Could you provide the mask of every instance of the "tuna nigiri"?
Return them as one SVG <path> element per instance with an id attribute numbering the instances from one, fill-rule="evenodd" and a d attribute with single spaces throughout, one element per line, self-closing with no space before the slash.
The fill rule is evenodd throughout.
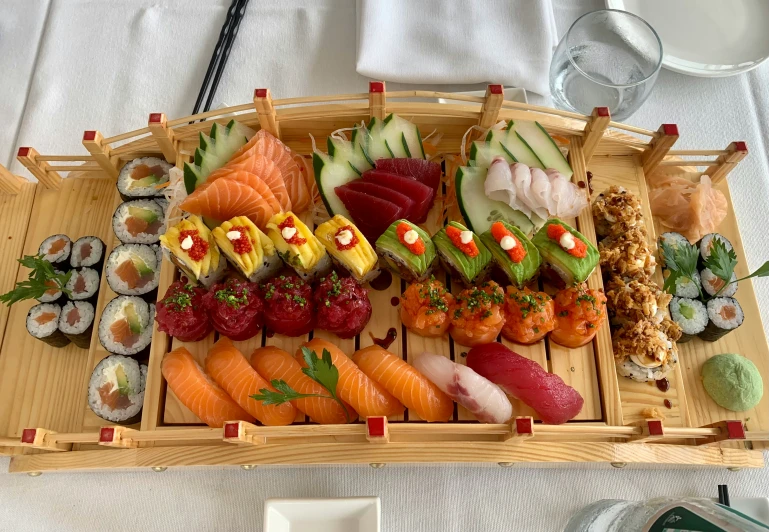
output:
<path id="1" fill-rule="evenodd" d="M 184 211 L 221 221 L 230 219 L 236 216 L 246 216 L 258 226 L 263 229 L 274 213 L 274 209 L 264 197 L 271 192 L 267 186 L 262 183 L 265 188 L 260 191 L 256 190 L 250 186 L 238 181 L 230 179 L 218 179 L 210 183 L 205 183 L 199 187 L 180 204 L 180 208 Z"/>
<path id="2" fill-rule="evenodd" d="M 414 367 L 454 400 L 466 408 L 480 421 L 486 423 L 504 423 L 512 417 L 513 413 L 512 406 L 506 395 L 498 386 L 466 366 L 455 363 L 443 356 L 430 353 L 424 353 L 414 361 Z"/>
<path id="3" fill-rule="evenodd" d="M 317 338 L 305 343 L 301 346 L 313 350 L 320 359 L 324 350 L 328 350 L 331 355 L 332 363 L 337 367 L 339 374 L 337 393 L 340 398 L 348 403 L 363 417 L 399 415 L 403 413 L 405 407 L 381 385 L 369 377 L 357 367 L 349 357 L 336 346 L 327 341 Z M 295 353 L 295 358 L 302 366 L 306 366 L 301 348 Z"/>
<path id="4" fill-rule="evenodd" d="M 267 346 L 255 350 L 251 357 L 251 365 L 265 380 L 283 380 L 298 393 L 328 396 L 327 390 L 304 374 L 298 362 L 287 352 L 275 347 Z M 341 405 L 331 398 L 309 397 L 294 400 L 290 402 L 300 411 L 309 416 L 312 421 L 322 424 L 341 424 L 346 423 L 347 419 Z M 357 417 L 356 413 L 350 406 L 345 405 L 351 421 Z"/>
<path id="5" fill-rule="evenodd" d="M 230 163 L 208 175 L 206 182 L 212 182 L 220 178 L 236 179 L 249 184 L 254 180 L 261 180 L 267 185 L 279 204 L 277 212 L 281 210 L 287 211 L 291 210 L 292 205 L 282 174 L 273 161 L 260 154 L 256 154 L 239 163 Z"/>
<path id="6" fill-rule="evenodd" d="M 161 371 L 169 387 L 184 405 L 204 422 L 212 427 L 222 427 L 225 422 L 233 420 L 254 421 L 254 417 L 244 410 L 231 398 L 207 375 L 185 347 L 179 347 L 165 355 L 161 364 Z"/>
<path id="7" fill-rule="evenodd" d="M 519 355 L 500 343 L 493 343 L 471 348 L 466 359 L 467 366 L 499 386 L 507 393 L 517 398 L 535 410 L 545 424 L 561 424 L 575 417 L 582 408 L 584 400 L 576 390 L 568 385 L 557 375 L 547 372 L 537 363 Z"/>
<path id="8" fill-rule="evenodd" d="M 205 361 L 205 368 L 209 375 L 245 410 L 265 425 L 273 425 L 278 426 L 291 424 L 296 416 L 296 408 L 290 403 L 285 403 L 278 405 L 266 405 L 250 397 L 255 394 L 259 394 L 261 389 L 275 389 L 253 369 L 240 351 L 235 347 L 230 339 L 222 336 L 209 351 Z"/>
<path id="9" fill-rule="evenodd" d="M 454 407 L 452 399 L 413 367 L 397 356 L 376 345 L 372 345 L 357 351 L 353 356 L 353 360 L 364 373 L 381 385 L 424 420 L 446 422 L 452 417 Z"/>

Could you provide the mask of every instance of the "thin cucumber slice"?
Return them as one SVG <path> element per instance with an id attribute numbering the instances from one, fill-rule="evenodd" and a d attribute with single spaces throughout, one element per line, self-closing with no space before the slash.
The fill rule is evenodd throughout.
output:
<path id="1" fill-rule="evenodd" d="M 544 168 L 551 168 L 557 170 L 568 179 L 572 176 L 573 172 L 567 161 L 554 141 L 542 126 L 537 122 L 529 122 L 521 121 L 514 123 L 513 128 L 537 156 L 542 163 Z"/>
<path id="2" fill-rule="evenodd" d="M 335 192 L 335 188 L 343 185 L 360 177 L 351 165 L 346 160 L 342 163 L 337 162 L 324 153 L 315 152 L 313 155 L 313 166 L 316 180 L 321 197 L 330 216 L 340 214 L 348 218 L 351 216 Z"/>
<path id="3" fill-rule="evenodd" d="M 336 163 L 341 163 L 346 162 L 360 175 L 365 171 L 373 167 L 363 155 L 361 150 L 357 150 L 355 145 L 349 141 L 331 137 L 327 137 L 328 156 Z"/>

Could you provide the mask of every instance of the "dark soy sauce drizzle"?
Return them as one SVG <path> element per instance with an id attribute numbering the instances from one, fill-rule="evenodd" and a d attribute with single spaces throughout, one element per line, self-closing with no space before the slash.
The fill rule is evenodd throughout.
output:
<path id="1" fill-rule="evenodd" d="M 386 336 L 381 339 L 375 337 L 371 331 L 368 332 L 374 344 L 379 346 L 384 349 L 388 349 L 389 347 L 397 337 L 397 332 L 395 328 L 390 328 L 387 332 Z"/>

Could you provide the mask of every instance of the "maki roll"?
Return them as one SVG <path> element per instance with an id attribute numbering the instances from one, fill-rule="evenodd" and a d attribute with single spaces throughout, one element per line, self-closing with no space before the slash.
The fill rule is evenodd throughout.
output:
<path id="1" fill-rule="evenodd" d="M 64 347 L 70 343 L 70 339 L 61 332 L 58 327 L 59 319 L 61 312 L 61 306 L 54 303 L 42 303 L 32 307 L 27 314 L 26 325 L 29 334 L 35 338 L 43 341 L 51 346 L 59 348 Z"/>
<path id="2" fill-rule="evenodd" d="M 163 195 L 161 185 L 169 181 L 169 171 L 173 166 L 164 160 L 154 157 L 144 157 L 135 159 L 122 167 L 117 180 L 117 187 L 121 197 L 125 201 L 142 198 L 151 198 Z"/>
<path id="3" fill-rule="evenodd" d="M 139 297 L 121 295 L 111 300 L 105 307 L 99 322 L 99 340 L 103 347 L 111 353 L 129 356 L 137 356 L 145 353 L 149 347 L 151 341 L 155 308 L 154 304 L 148 303 Z"/>
<path id="4" fill-rule="evenodd" d="M 95 302 L 97 297 L 100 284 L 100 277 L 99 272 L 91 268 L 84 267 L 79 269 L 73 270 L 72 274 L 66 286 L 70 293 L 69 298 L 74 301 L 88 301 Z"/>
<path id="5" fill-rule="evenodd" d="M 157 243 L 161 234 L 165 232 L 164 209 L 158 202 L 150 199 L 139 199 L 137 200 L 127 201 L 119 205 L 113 216 L 112 223 L 113 230 L 118 239 L 123 243 L 144 244 L 153 244 Z"/>
<path id="6" fill-rule="evenodd" d="M 69 260 L 72 244 L 68 236 L 62 234 L 58 234 L 46 238 L 39 246 L 38 254 L 43 256 L 43 259 L 54 265 L 66 265 Z"/>
<path id="7" fill-rule="evenodd" d="M 219 249 L 222 253 L 246 279 L 252 282 L 260 282 L 275 275 L 282 268 L 282 262 L 276 251 L 272 240 L 268 237 L 248 218 L 243 215 L 224 222 L 218 227 L 214 228 L 212 232 L 213 237 Z"/>
<path id="8" fill-rule="evenodd" d="M 333 261 L 349 271 L 353 278 L 361 284 L 372 280 L 379 275 L 378 260 L 376 252 L 369 242 L 353 223 L 340 214 L 333 217 L 316 228 L 315 235 L 327 251 Z"/>
<path id="9" fill-rule="evenodd" d="M 292 267 L 301 278 L 310 281 L 322 276 L 329 272 L 331 268 L 331 261 L 324 247 L 308 227 L 292 212 L 282 212 L 274 215 L 266 225 L 267 234 L 272 241 L 279 255 L 288 267 Z"/>
<path id="10" fill-rule="evenodd" d="M 556 218 L 547 221 L 543 227 L 533 236 L 532 241 L 539 251 L 544 262 L 568 285 L 584 282 L 598 265 L 599 259 L 599 251 L 583 235 L 567 224 Z"/>
<path id="11" fill-rule="evenodd" d="M 41 297 L 37 298 L 37 301 L 44 303 L 50 303 L 55 301 L 59 301 L 62 296 L 63 292 L 57 288 L 58 286 L 55 281 L 49 279 L 45 282 L 46 286 L 50 286 L 51 288 L 47 290 Z M 60 270 L 54 269 L 55 274 L 60 274 L 65 273 Z"/>
<path id="12" fill-rule="evenodd" d="M 259 286 L 255 283 L 245 282 L 235 278 L 230 278 L 225 282 L 215 284 L 203 297 L 203 303 L 217 332 L 235 341 L 247 340 L 255 336 L 262 328 L 264 317 L 264 310 L 259 291 Z"/>
<path id="13" fill-rule="evenodd" d="M 92 303 L 85 301 L 70 301 L 65 304 L 62 309 L 59 317 L 58 326 L 59 330 L 73 343 L 78 347 L 85 349 L 90 349 L 94 317 L 94 307 Z"/>
<path id="14" fill-rule="evenodd" d="M 630 229 L 620 234 L 604 239 L 599 243 L 600 263 L 602 270 L 628 278 L 637 278 L 650 277 L 656 269 L 656 260 L 653 251 L 648 243 L 646 230 L 639 226 Z"/>
<path id="15" fill-rule="evenodd" d="M 387 267 L 407 282 L 422 281 L 429 278 L 436 255 L 435 247 L 428 233 L 409 221 L 402 219 L 392 223 L 387 229 L 376 241 L 376 249 L 378 254 L 383 260 Z"/>
<path id="16" fill-rule="evenodd" d="M 466 286 L 481 282 L 485 279 L 491 266 L 492 255 L 478 236 L 459 223 L 451 221 L 433 236 L 433 242 L 438 255 L 446 270 L 450 272 L 452 277 L 459 277 Z"/>
<path id="17" fill-rule="evenodd" d="M 698 298 L 701 294 L 701 283 L 700 274 L 695 271 L 692 278 L 680 276 L 676 279 L 673 289 L 673 295 L 677 297 L 690 298 Z"/>
<path id="18" fill-rule="evenodd" d="M 722 235 L 718 233 L 709 233 L 702 237 L 696 245 L 698 246 L 700 255 L 699 258 L 699 263 L 700 267 L 704 267 L 705 261 L 710 255 L 714 240 L 716 239 L 723 243 L 727 251 L 731 251 L 733 247 L 730 241 Z"/>
<path id="19" fill-rule="evenodd" d="M 190 285 L 182 281 L 176 281 L 170 285 L 162 299 L 157 302 L 155 319 L 158 324 L 158 330 L 164 332 L 184 342 L 194 342 L 202 340 L 214 329 L 205 308 L 203 298 L 207 292 L 203 288 Z"/>
<path id="20" fill-rule="evenodd" d="M 517 287 L 521 287 L 536 276 L 542 261 L 540 253 L 536 246 L 525 235 L 519 228 L 505 221 L 500 220 L 492 224 L 490 230 L 481 235 L 481 239 L 489 250 L 495 263 L 505 274 L 511 283 Z"/>
<path id="21" fill-rule="evenodd" d="M 199 283 L 207 288 L 211 286 L 223 276 L 226 268 L 226 261 L 221 256 L 219 250 L 209 229 L 199 217 L 192 215 L 166 230 L 165 234 L 160 236 L 161 245 L 168 253 L 170 260 L 187 275 L 189 279 Z"/>
<path id="22" fill-rule="evenodd" d="M 660 252 L 659 254 L 664 268 L 664 254 L 662 250 L 663 244 L 670 246 L 674 252 L 680 248 L 686 246 L 691 246 L 687 238 L 681 234 L 676 232 L 666 232 L 661 234 L 658 240 L 659 244 Z"/>
<path id="23" fill-rule="evenodd" d="M 680 326 L 682 333 L 679 343 L 687 342 L 702 333 L 708 323 L 708 314 L 705 305 L 697 299 L 684 298 L 674 297 L 671 301 L 669 307 L 670 314 L 673 321 Z"/>
<path id="24" fill-rule="evenodd" d="M 628 324 L 615 332 L 612 338 L 612 342 L 617 370 L 620 375 L 639 382 L 651 382 L 663 379 L 674 369 L 678 362 L 678 352 L 675 338 L 669 336 L 659 326 L 644 320 L 633 324 Z"/>
<path id="25" fill-rule="evenodd" d="M 698 334 L 699 338 L 705 341 L 712 342 L 716 341 L 728 333 L 742 325 L 744 319 L 744 315 L 740 305 L 736 299 L 729 297 L 718 297 L 708 301 L 707 306 L 708 323 L 705 327 L 703 331 Z"/>
<path id="26" fill-rule="evenodd" d="M 595 223 L 596 234 L 600 237 L 604 237 L 617 235 L 631 228 L 643 226 L 643 219 L 640 200 L 621 186 L 612 186 L 598 195 L 592 206 L 592 212 Z"/>
<path id="27" fill-rule="evenodd" d="M 122 295 L 142 295 L 151 293 L 157 288 L 159 281 L 161 254 L 158 246 L 151 246 L 143 244 L 123 244 L 114 248 L 108 257 L 106 269 L 107 280 L 110 287 L 115 293 Z"/>
<path id="28" fill-rule="evenodd" d="M 71 249 L 70 264 L 73 268 L 88 267 L 96 270 L 101 271 L 102 262 L 104 257 L 104 243 L 97 236 L 84 236 L 74 242 Z"/>
<path id="29" fill-rule="evenodd" d="M 100 418 L 110 422 L 125 425 L 130 425 L 140 421 L 143 404 L 147 372 L 147 366 L 139 363 L 134 359 L 118 355 L 112 355 L 101 360 L 92 373 L 89 381 L 88 396 L 88 404 L 92 411 Z"/>
<path id="30" fill-rule="evenodd" d="M 710 298 L 717 295 L 721 297 L 733 297 L 737 290 L 738 286 L 736 282 L 737 278 L 735 272 L 732 272 L 730 283 L 727 285 L 724 280 L 717 276 L 708 268 L 704 268 L 700 273 L 701 284 L 702 288 Z"/>

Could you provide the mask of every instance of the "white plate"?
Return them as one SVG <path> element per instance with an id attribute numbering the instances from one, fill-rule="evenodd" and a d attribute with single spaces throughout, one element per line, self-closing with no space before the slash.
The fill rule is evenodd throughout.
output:
<path id="1" fill-rule="evenodd" d="M 379 497 L 354 497 L 352 498 L 320 499 L 269 499 L 265 501 L 264 516 L 264 532 L 380 532 L 381 512 Z"/>
<path id="2" fill-rule="evenodd" d="M 628 11 L 646 20 L 657 32 L 662 42 L 664 51 L 663 66 L 671 70 L 684 74 L 705 77 L 722 77 L 734 75 L 753 69 L 769 57 L 769 32 L 766 27 L 769 20 L 769 0 L 605 0 L 608 8 Z"/>

